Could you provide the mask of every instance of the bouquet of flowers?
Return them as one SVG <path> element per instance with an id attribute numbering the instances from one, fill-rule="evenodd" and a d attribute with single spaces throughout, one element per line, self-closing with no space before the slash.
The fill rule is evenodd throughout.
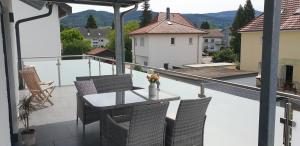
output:
<path id="1" fill-rule="evenodd" d="M 148 73 L 147 78 L 150 83 L 157 83 L 158 82 L 160 77 L 158 73 L 154 73 L 153 74 L 149 74 Z"/>

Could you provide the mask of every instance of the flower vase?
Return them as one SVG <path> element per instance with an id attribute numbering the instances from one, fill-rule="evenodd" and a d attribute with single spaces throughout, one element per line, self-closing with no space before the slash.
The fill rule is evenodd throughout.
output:
<path id="1" fill-rule="evenodd" d="M 153 98 L 156 97 L 157 93 L 157 91 L 156 84 L 154 83 L 150 83 L 149 88 L 149 98 Z"/>

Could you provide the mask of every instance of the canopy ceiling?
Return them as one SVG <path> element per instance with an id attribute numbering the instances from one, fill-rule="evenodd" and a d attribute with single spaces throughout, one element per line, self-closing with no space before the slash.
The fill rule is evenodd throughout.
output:
<path id="1" fill-rule="evenodd" d="M 63 3 L 67 3 L 84 4 L 93 5 L 110 6 L 114 6 L 116 4 L 120 4 L 121 7 L 126 7 L 134 5 L 138 3 L 140 3 L 145 1 L 147 0 L 32 0 L 32 1 L 49 2 Z"/>

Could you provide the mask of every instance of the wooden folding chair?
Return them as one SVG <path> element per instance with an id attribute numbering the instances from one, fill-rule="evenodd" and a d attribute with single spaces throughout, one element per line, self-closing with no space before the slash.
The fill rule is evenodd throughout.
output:
<path id="1" fill-rule="evenodd" d="M 49 81 L 45 82 L 41 81 L 41 80 L 38 74 L 37 73 L 37 72 L 34 66 L 32 65 L 28 66 L 25 66 L 23 70 L 32 70 L 33 71 L 35 76 L 36 76 L 36 78 L 38 81 L 40 85 L 45 85 L 52 86 L 54 82 L 55 81 Z"/>
<path id="2" fill-rule="evenodd" d="M 36 100 L 39 104 L 45 104 L 45 102 L 49 102 L 52 106 L 53 104 L 53 103 L 49 98 L 53 96 L 51 95 L 54 90 L 55 87 L 53 86 L 47 86 L 43 88 L 41 84 L 40 83 L 39 79 L 36 77 L 36 73 L 33 70 L 27 69 L 20 71 L 20 74 L 24 80 L 27 87 L 31 94 L 31 97 Z"/>

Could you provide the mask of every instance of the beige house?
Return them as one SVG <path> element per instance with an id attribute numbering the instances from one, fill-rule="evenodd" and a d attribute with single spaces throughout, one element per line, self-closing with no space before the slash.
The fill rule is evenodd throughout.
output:
<path id="1" fill-rule="evenodd" d="M 281 25 L 279 53 L 278 76 L 279 82 L 279 86 L 282 87 L 287 83 L 291 83 L 297 86 L 298 90 L 300 89 L 300 31 L 300 0 L 283 0 L 282 4 Z M 241 63 L 240 61 L 241 70 L 252 71 L 256 71 L 260 72 L 260 67 L 262 55 L 262 37 L 263 21 L 264 15 L 262 14 L 256 18 L 247 25 L 240 30 L 242 43 L 241 44 Z"/>

